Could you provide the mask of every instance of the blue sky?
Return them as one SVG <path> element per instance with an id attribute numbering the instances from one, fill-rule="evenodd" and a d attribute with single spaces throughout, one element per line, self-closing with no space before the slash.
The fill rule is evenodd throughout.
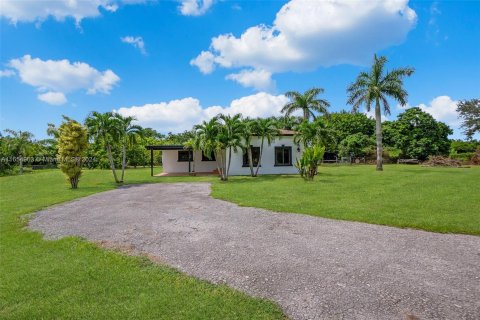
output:
<path id="1" fill-rule="evenodd" d="M 45 138 L 47 122 L 60 123 L 62 114 L 83 121 L 90 111 L 117 111 L 123 114 L 136 116 L 141 124 L 164 132 L 185 130 L 197 122 L 221 112 L 231 113 L 240 112 L 249 116 L 277 115 L 286 98 L 282 94 L 289 90 L 302 91 L 314 86 L 323 87 L 332 111 L 347 110 L 345 89 L 370 62 L 374 53 L 387 55 L 390 67 L 411 66 L 417 70 L 406 82 L 410 106 L 419 106 L 456 130 L 453 137 L 461 137 L 455 107 L 457 100 L 478 98 L 480 90 L 480 1 L 345 1 L 227 1 L 203 0 L 153 1 L 126 0 L 62 1 L 23 1 L 1 0 L 0 123 L 1 129 L 29 130 L 38 138 Z M 392 120 L 402 110 L 392 103 Z"/>

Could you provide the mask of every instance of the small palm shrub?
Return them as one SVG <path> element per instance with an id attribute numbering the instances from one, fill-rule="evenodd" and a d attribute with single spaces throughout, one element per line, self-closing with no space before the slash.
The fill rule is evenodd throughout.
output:
<path id="1" fill-rule="evenodd" d="M 314 145 L 305 149 L 301 158 L 297 160 L 295 165 L 299 171 L 301 177 L 307 180 L 313 180 L 318 171 L 318 167 L 322 161 L 325 151 L 325 147 L 318 145 Z"/>

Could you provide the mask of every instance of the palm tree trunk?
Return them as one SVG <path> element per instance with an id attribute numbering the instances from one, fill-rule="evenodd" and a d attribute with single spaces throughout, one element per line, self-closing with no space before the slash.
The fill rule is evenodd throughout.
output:
<path id="1" fill-rule="evenodd" d="M 123 144 L 122 149 L 122 167 L 121 178 L 120 182 L 123 182 L 124 180 L 124 174 L 126 166 L 126 148 L 125 144 Z"/>
<path id="2" fill-rule="evenodd" d="M 116 183 L 119 183 L 116 173 L 115 164 L 113 160 L 113 156 L 112 154 L 111 147 L 108 143 L 107 146 L 107 155 L 109 159 L 110 164 L 113 174 L 114 178 Z"/>
<path id="3" fill-rule="evenodd" d="M 248 146 L 247 153 L 251 175 L 253 177 L 255 176 L 254 173 L 253 165 L 252 152 L 251 146 Z"/>
<path id="4" fill-rule="evenodd" d="M 221 158 L 220 158 L 221 156 L 219 152 L 218 151 L 214 151 L 215 159 L 216 164 L 219 175 L 222 176 L 221 171 Z"/>
<path id="5" fill-rule="evenodd" d="M 381 112 L 379 100 L 377 97 L 376 102 L 375 110 L 376 126 L 376 141 L 377 153 L 376 170 L 379 171 L 383 171 L 383 160 L 382 156 L 383 152 L 382 139 L 381 116 Z"/>
<path id="6" fill-rule="evenodd" d="M 231 163 L 232 151 L 232 147 L 229 147 L 229 154 L 228 163 L 225 176 L 225 180 L 228 180 L 229 172 Z"/>
<path id="7" fill-rule="evenodd" d="M 303 116 L 304 120 L 308 122 L 309 120 L 309 115 L 310 117 L 309 110 L 307 108 L 303 109 L 304 116 L 303 114 Z"/>
<path id="8" fill-rule="evenodd" d="M 261 142 L 259 158 L 256 169 L 255 176 L 255 178 L 258 174 L 259 168 L 261 164 L 262 155 L 263 155 L 264 138 L 265 137 L 262 137 Z"/>

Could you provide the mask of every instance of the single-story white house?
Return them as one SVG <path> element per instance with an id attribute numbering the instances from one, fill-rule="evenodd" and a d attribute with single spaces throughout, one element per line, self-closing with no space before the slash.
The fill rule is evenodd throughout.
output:
<path id="1" fill-rule="evenodd" d="M 147 149 L 151 151 L 151 171 L 153 176 L 153 150 L 162 150 L 163 173 L 168 174 L 217 173 L 217 165 L 214 155 L 207 157 L 203 152 L 190 150 L 181 145 L 159 145 L 157 146 L 147 146 Z M 269 146 L 265 140 L 259 172 L 259 174 L 297 174 L 298 170 L 294 165 L 297 158 L 301 157 L 302 149 L 299 144 L 294 143 L 294 136 L 295 132 L 290 130 L 279 130 L 279 134 Z M 250 171 L 247 154 L 242 149 L 238 149 L 236 153 L 233 149 L 229 175 L 249 175 Z M 261 138 L 254 136 L 251 140 L 252 155 L 254 167 L 256 167 L 260 152 Z M 227 162 L 228 160 L 228 151 L 227 153 Z"/>

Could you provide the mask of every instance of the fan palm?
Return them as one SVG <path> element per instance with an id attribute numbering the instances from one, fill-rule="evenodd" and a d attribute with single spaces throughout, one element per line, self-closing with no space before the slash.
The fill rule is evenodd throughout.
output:
<path id="1" fill-rule="evenodd" d="M 408 92 L 403 88 L 403 78 L 414 73 L 414 69 L 409 67 L 393 69 L 389 72 L 385 70 L 385 65 L 387 61 L 387 57 L 377 57 L 376 54 L 370 72 L 361 72 L 358 76 L 355 82 L 350 85 L 347 90 L 348 95 L 348 99 L 347 103 L 353 105 L 353 111 L 356 112 L 361 105 L 365 105 L 367 111 L 370 111 L 373 102 L 375 105 L 376 134 L 377 158 L 376 170 L 383 171 L 383 163 L 382 154 L 383 150 L 382 143 L 381 112 L 381 104 L 383 104 L 383 108 L 385 115 L 390 114 L 390 107 L 387 99 L 391 98 L 397 101 L 401 106 L 405 106 L 407 103 Z"/>
<path id="2" fill-rule="evenodd" d="M 139 138 L 143 138 L 143 129 L 141 126 L 132 124 L 137 118 L 129 116 L 125 117 L 119 114 L 113 114 L 116 121 L 117 130 L 119 134 L 122 147 L 122 168 L 120 182 L 124 182 L 124 174 L 126 166 L 127 160 L 126 158 L 127 148 L 132 146 L 136 143 Z"/>
<path id="3" fill-rule="evenodd" d="M 121 135 L 119 130 L 118 121 L 114 116 L 112 112 L 101 113 L 93 111 L 85 121 L 85 125 L 87 126 L 88 132 L 89 137 L 102 143 L 106 150 L 112 172 L 116 183 L 120 182 L 117 177 L 115 165 L 113 157 L 112 149 L 112 145 L 119 142 Z"/>
<path id="4" fill-rule="evenodd" d="M 269 146 L 275 139 L 279 132 L 276 121 L 270 118 L 258 118 L 256 122 L 254 134 L 260 138 L 261 140 L 259 159 L 257 165 L 254 176 L 257 176 L 261 163 L 263 153 L 264 145 L 266 139 Z"/>
<path id="5" fill-rule="evenodd" d="M 286 117 L 290 116 L 296 111 L 301 110 L 303 114 L 303 118 L 305 121 L 309 121 L 311 115 L 315 120 L 315 113 L 319 113 L 328 114 L 327 108 L 331 105 L 327 100 L 317 98 L 318 95 L 324 92 L 324 89 L 320 88 L 312 88 L 303 93 L 304 94 L 294 91 L 285 92 L 285 96 L 292 100 L 282 108 L 281 112 L 285 114 Z"/>

